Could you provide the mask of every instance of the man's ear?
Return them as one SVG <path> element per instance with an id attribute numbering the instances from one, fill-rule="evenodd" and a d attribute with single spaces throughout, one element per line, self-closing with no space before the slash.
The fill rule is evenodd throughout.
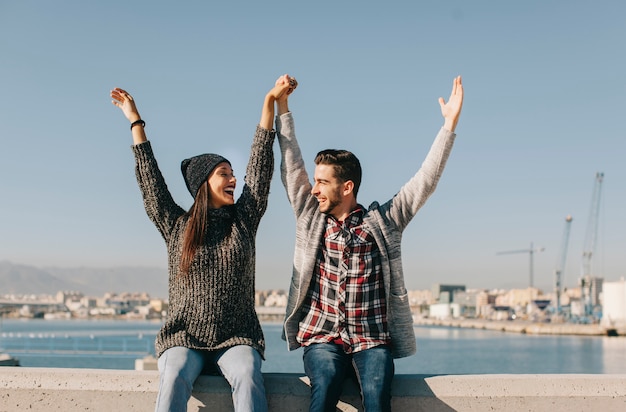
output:
<path id="1" fill-rule="evenodd" d="M 343 195 L 346 196 L 351 195 L 349 194 L 353 193 L 354 187 L 354 182 L 350 180 L 349 180 L 343 183 Z"/>

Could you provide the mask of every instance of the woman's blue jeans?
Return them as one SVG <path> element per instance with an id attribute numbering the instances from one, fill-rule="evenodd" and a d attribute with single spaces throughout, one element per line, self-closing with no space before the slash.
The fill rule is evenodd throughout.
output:
<path id="1" fill-rule="evenodd" d="M 263 377 L 261 371 L 262 358 L 258 351 L 248 345 L 239 345 L 226 349 L 212 352 L 191 349 L 183 347 L 174 347 L 165 351 L 158 359 L 158 367 L 160 375 L 159 391 L 156 403 L 156 412 L 171 412 L 186 411 L 188 401 L 191 395 L 194 382 L 205 367 L 215 363 L 231 386 L 234 408 L 235 412 L 256 411 L 267 412 L 267 405 Z"/>
<path id="2" fill-rule="evenodd" d="M 355 376 L 360 388 L 364 410 L 368 412 L 391 411 L 391 385 L 394 373 L 394 364 L 390 348 L 386 346 L 380 346 L 350 354 L 345 353 L 342 346 L 332 343 L 325 344 L 313 344 L 304 348 L 303 358 L 305 371 L 311 382 L 311 395 L 310 412 L 335 412 L 343 386 L 343 382 L 347 377 Z"/>

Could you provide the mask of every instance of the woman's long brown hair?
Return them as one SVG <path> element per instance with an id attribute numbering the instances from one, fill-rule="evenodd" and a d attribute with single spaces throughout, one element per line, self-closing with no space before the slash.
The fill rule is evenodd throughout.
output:
<path id="1" fill-rule="evenodd" d="M 184 233 L 182 252 L 180 263 L 179 275 L 184 276 L 188 274 L 190 268 L 197 249 L 204 240 L 209 206 L 209 186 L 207 180 L 199 188 L 192 206 L 186 214 L 189 218 Z"/>

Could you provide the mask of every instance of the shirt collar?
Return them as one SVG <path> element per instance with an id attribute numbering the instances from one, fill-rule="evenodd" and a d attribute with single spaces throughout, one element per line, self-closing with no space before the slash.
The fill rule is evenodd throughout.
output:
<path id="1" fill-rule="evenodd" d="M 347 228 L 355 227 L 361 225 L 365 214 L 365 209 L 362 205 L 358 204 L 357 205 L 354 210 L 350 212 L 350 213 L 344 221 L 340 221 L 333 216 L 328 214 L 328 218 L 327 222 L 339 227 L 343 226 Z"/>

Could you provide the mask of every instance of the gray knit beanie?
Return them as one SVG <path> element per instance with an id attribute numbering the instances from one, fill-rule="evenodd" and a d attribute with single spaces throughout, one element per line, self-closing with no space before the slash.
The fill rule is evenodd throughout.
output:
<path id="1" fill-rule="evenodd" d="M 200 187 L 207 179 L 215 167 L 220 163 L 225 162 L 231 165 L 231 163 L 225 158 L 216 154 L 208 153 L 186 159 L 181 162 L 181 170 L 187 187 L 194 199 Z"/>

